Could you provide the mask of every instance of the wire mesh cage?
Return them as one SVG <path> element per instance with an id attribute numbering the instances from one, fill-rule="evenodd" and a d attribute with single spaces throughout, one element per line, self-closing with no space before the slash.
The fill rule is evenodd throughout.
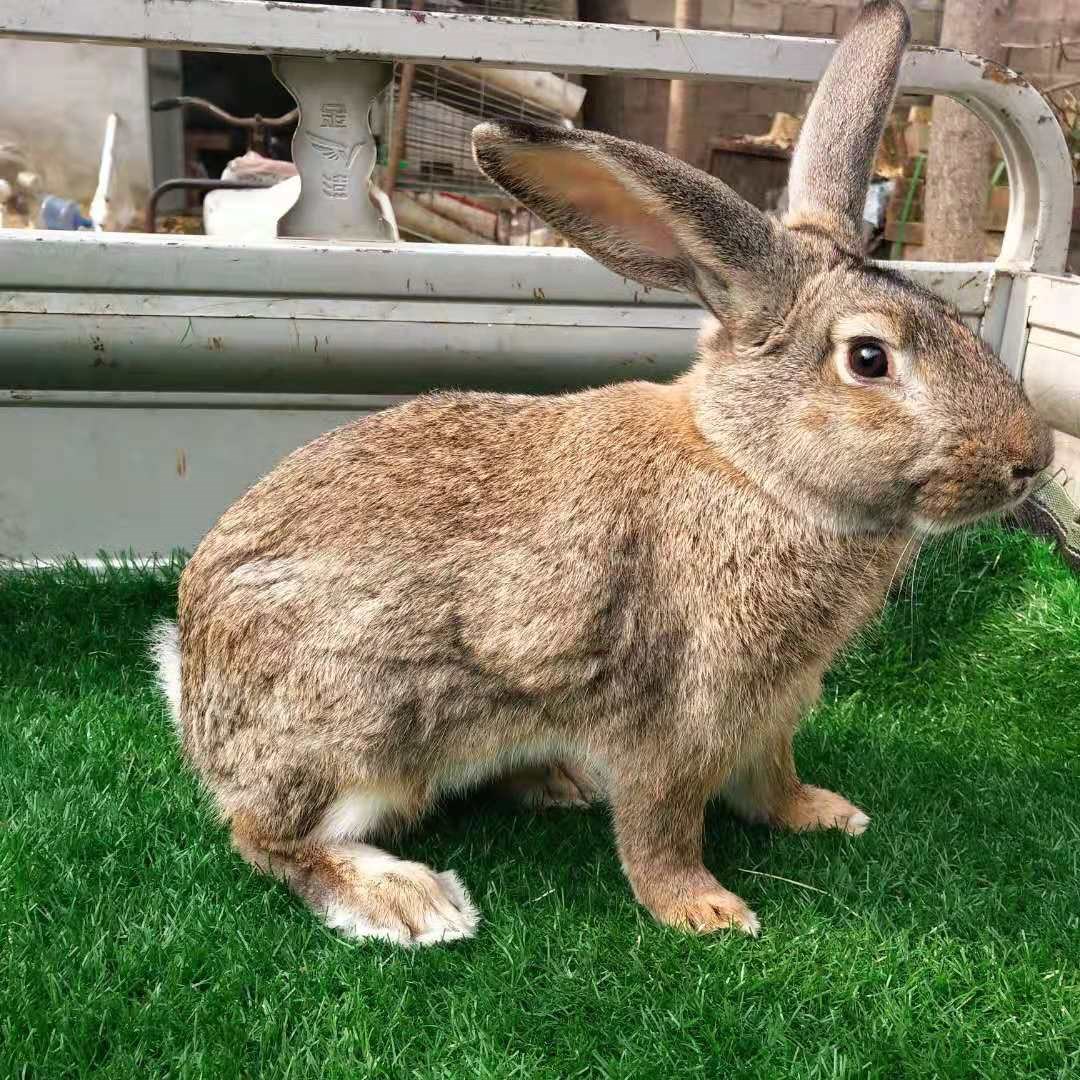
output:
<path id="1" fill-rule="evenodd" d="M 409 102 L 403 159 L 399 164 L 397 188 L 416 191 L 444 191 L 462 194 L 493 195 L 497 189 L 481 174 L 472 158 L 470 135 L 476 124 L 488 119 L 521 119 L 550 124 L 562 124 L 564 120 L 560 113 L 493 85 L 481 70 L 474 77 L 457 69 L 417 66 Z M 401 73 L 398 65 L 390 107 L 390 123 L 399 105 Z"/>
<path id="2" fill-rule="evenodd" d="M 404 197 L 451 216 L 460 225 L 487 242 L 515 243 L 554 242 L 538 228 L 538 222 L 519 208 L 481 174 L 472 158 L 470 135 L 476 124 L 488 119 L 519 119 L 571 127 L 585 90 L 551 73 L 501 70 L 469 65 L 397 65 L 386 106 L 385 131 L 401 130 L 401 155 L 396 164 L 393 188 Z M 560 18 L 566 9 L 561 0 L 424 0 L 423 10 L 475 15 L 494 15 L 537 18 Z M 382 8 L 417 10 L 413 0 L 383 0 Z M 406 227 L 404 231 L 425 237 L 424 231 Z"/>

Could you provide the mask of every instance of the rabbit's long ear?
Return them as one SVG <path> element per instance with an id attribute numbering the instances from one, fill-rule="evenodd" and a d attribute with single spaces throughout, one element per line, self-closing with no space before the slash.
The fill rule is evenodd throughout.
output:
<path id="1" fill-rule="evenodd" d="M 802 128 L 791 166 L 789 182 L 789 208 L 784 222 L 793 228 L 812 226 L 827 231 L 839 244 L 862 253 L 861 218 L 874 158 L 895 95 L 901 61 L 910 36 L 910 22 L 900 0 L 868 0 L 852 27 L 838 47 L 817 88 Z"/>
<path id="2" fill-rule="evenodd" d="M 473 130 L 473 147 L 479 167 L 493 180 L 583 250 L 615 272 L 647 285 L 691 292 L 720 314 L 767 278 L 770 259 L 782 230 L 715 178 L 661 152 L 603 134 L 513 122 L 486 122 Z"/>

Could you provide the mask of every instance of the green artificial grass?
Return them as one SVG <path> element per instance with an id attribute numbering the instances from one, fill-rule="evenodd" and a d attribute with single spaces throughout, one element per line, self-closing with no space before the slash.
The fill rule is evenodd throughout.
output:
<path id="1" fill-rule="evenodd" d="M 279 886 L 254 874 L 233 855 L 179 755 L 144 658 L 146 628 L 174 607 L 177 571 L 91 573 L 81 569 L 0 575 L 0 1077 L 368 1077 L 453 1078 L 688 1077 L 1072 1077 L 1080 1074 L 1080 586 L 1040 541 L 987 527 L 927 550 L 882 619 L 831 674 L 823 702 L 800 733 L 796 752 L 804 778 L 843 792 L 874 817 L 866 836 L 772 834 L 713 812 L 707 830 L 707 862 L 760 915 L 764 931 L 757 941 L 733 934 L 696 938 L 656 925 L 635 906 L 618 867 L 604 810 L 519 814 L 475 801 L 449 807 L 400 845 L 409 856 L 458 871 L 484 913 L 476 940 L 415 952 L 334 938 Z"/>

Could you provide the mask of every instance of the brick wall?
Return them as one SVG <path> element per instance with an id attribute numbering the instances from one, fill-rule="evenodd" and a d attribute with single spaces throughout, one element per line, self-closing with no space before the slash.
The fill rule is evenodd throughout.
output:
<path id="1" fill-rule="evenodd" d="M 1059 42 L 1080 39 L 1080 0 L 1011 0 L 1014 12 L 1007 63 L 1042 87 L 1080 76 L 1080 44 L 1060 48 Z M 751 83 L 726 82 L 697 85 L 694 108 L 702 135 L 691 157 L 698 166 L 706 165 L 708 139 L 715 135 L 756 135 L 767 131 L 775 112 L 802 113 L 810 89 Z M 703 0 L 703 29 L 780 33 L 801 36 L 839 37 L 847 30 L 862 3 L 856 0 Z M 658 147 L 664 147 L 668 101 L 667 81 L 628 78 L 619 80 L 625 108 L 620 110 L 617 134 Z M 916 44 L 938 44 L 945 0 L 907 0 Z M 651 25 L 671 26 L 675 0 L 625 0 L 630 21 Z"/>
<path id="2" fill-rule="evenodd" d="M 797 36 L 833 37 L 842 35 L 856 16 L 862 0 L 787 0 L 703 0 L 703 29 L 779 33 Z M 761 134 L 768 130 L 775 112 L 802 113 L 807 97 L 807 90 L 759 83 L 723 82 L 697 86 L 695 110 L 703 134 L 691 158 L 696 165 L 705 165 L 708 139 L 712 135 Z M 623 91 L 627 99 L 623 130 L 616 133 L 661 148 L 665 143 L 668 88 L 667 81 L 625 79 Z M 942 0 L 914 0 L 910 5 L 914 38 L 919 43 L 936 43 L 940 32 Z M 627 7 L 631 21 L 652 25 L 672 25 L 674 0 L 628 0 Z"/>

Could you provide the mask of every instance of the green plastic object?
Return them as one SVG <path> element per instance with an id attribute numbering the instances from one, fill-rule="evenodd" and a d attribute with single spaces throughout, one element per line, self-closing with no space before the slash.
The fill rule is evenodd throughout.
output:
<path id="1" fill-rule="evenodd" d="M 1055 543 L 1062 558 L 1074 572 L 1080 574 L 1080 507 L 1073 500 L 1064 486 L 1066 478 L 1063 470 L 1053 472 L 1046 470 L 1038 477 L 1031 495 L 1014 513 L 1016 523 L 1033 533 L 1047 537 Z"/>
<path id="2" fill-rule="evenodd" d="M 893 243 L 890 253 L 891 259 L 897 260 L 902 258 L 904 236 L 914 201 L 916 188 L 926 162 L 926 155 L 921 153 L 916 156 L 911 177 L 909 181 L 904 203 L 901 212 L 897 239 Z"/>

